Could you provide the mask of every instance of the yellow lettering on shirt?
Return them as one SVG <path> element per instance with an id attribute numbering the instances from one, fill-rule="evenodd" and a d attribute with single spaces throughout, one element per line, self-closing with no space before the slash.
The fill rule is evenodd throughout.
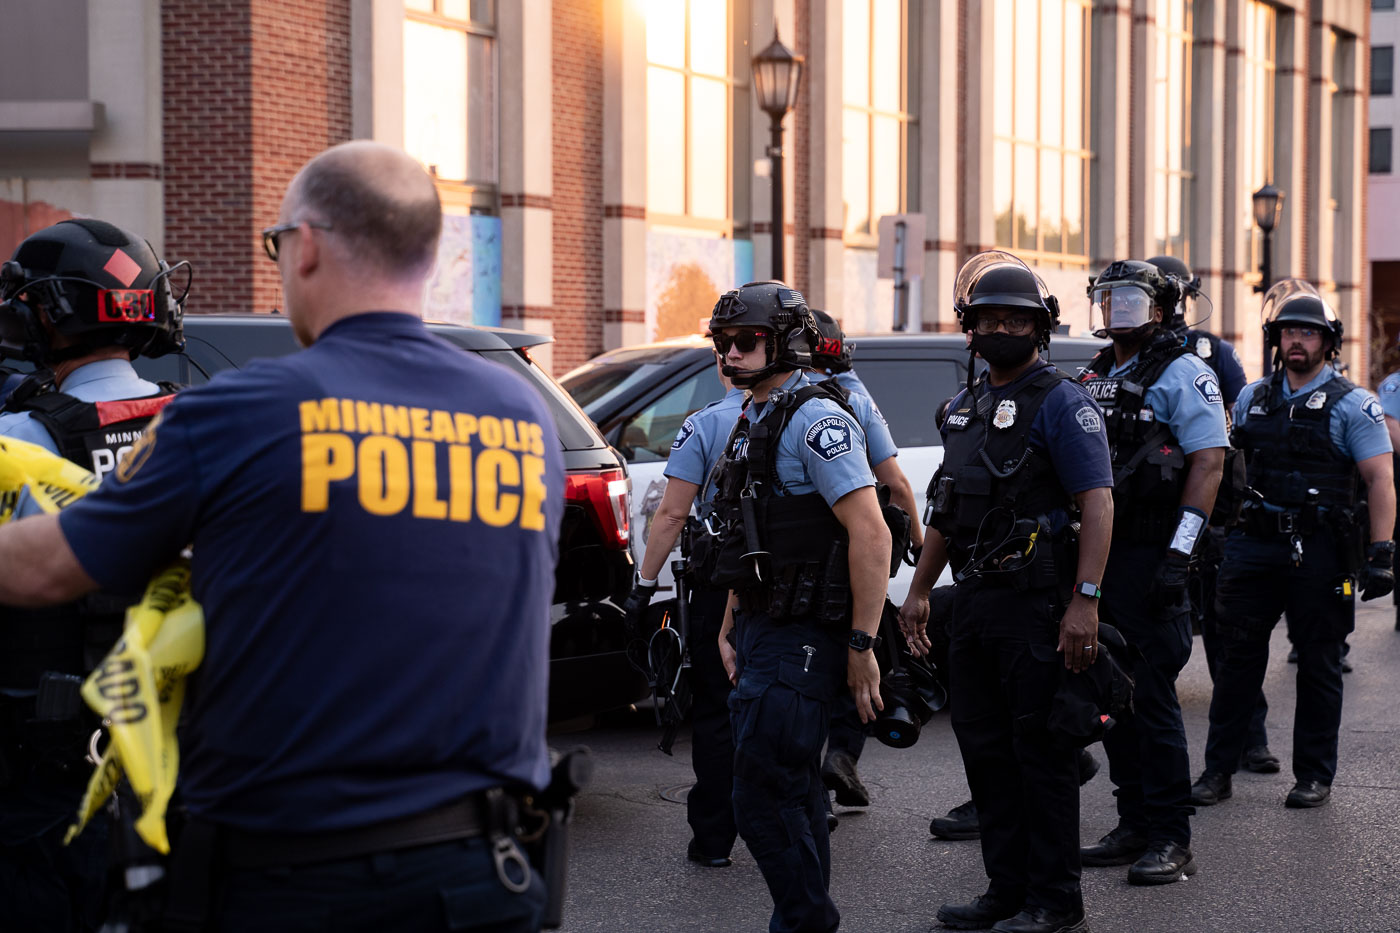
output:
<path id="1" fill-rule="evenodd" d="M 358 446 L 359 500 L 366 511 L 378 515 L 394 515 L 402 511 L 408 502 L 410 491 L 409 465 L 407 452 L 402 442 L 394 438 L 379 435 L 366 437 Z"/>
<path id="2" fill-rule="evenodd" d="M 302 435 L 302 511 L 307 512 L 324 512 L 328 506 L 330 483 L 349 479 L 355 471 L 353 441 L 345 434 L 314 433 Z"/>
<path id="3" fill-rule="evenodd" d="M 413 513 L 415 517 L 441 519 L 448 515 L 448 504 L 437 497 L 437 477 L 436 446 L 432 441 L 413 441 L 412 451 Z"/>
<path id="4" fill-rule="evenodd" d="M 501 492 L 500 486 L 514 487 L 519 485 L 521 472 L 518 460 L 507 451 L 499 449 L 490 449 L 481 453 L 476 461 L 477 511 L 481 521 L 497 527 L 503 527 L 515 521 L 518 514 L 521 497 L 517 494 Z"/>

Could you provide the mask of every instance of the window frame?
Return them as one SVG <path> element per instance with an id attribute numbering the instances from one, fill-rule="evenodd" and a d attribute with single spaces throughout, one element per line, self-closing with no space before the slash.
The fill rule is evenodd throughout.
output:
<path id="1" fill-rule="evenodd" d="M 1182 71 L 1181 110 L 1180 168 L 1175 169 L 1164 166 L 1162 161 L 1173 141 L 1165 139 L 1166 114 L 1161 115 L 1158 129 L 1162 137 L 1153 162 L 1153 183 L 1152 196 L 1155 202 L 1158 181 L 1163 184 L 1164 196 L 1160 204 L 1154 203 L 1154 210 L 1166 212 L 1170 204 L 1171 179 L 1178 178 L 1180 187 L 1180 255 L 1174 250 L 1174 241 L 1169 232 L 1164 239 L 1158 239 L 1155 230 L 1150 234 L 1155 246 L 1149 251 L 1156 255 L 1172 255 L 1182 259 L 1189 267 L 1191 252 L 1191 229 L 1195 192 L 1194 151 L 1192 127 L 1195 101 L 1193 76 L 1195 45 L 1194 40 L 1195 0 L 1158 0 L 1158 12 L 1162 12 L 1162 4 L 1181 3 L 1183 30 L 1170 29 L 1159 14 L 1153 23 L 1158 37 L 1165 45 L 1168 55 L 1179 54 L 1183 57 Z M 1158 72 L 1153 77 L 1154 93 L 1157 85 L 1168 85 L 1166 99 L 1170 99 L 1170 70 L 1158 61 Z"/>
<path id="2" fill-rule="evenodd" d="M 1265 131 L 1259 142 L 1263 147 L 1264 178 L 1256 180 L 1251 178 L 1254 166 L 1246 164 L 1241 178 L 1247 179 L 1241 187 L 1242 210 L 1249 255 L 1242 278 L 1245 283 L 1257 283 L 1263 281 L 1260 269 L 1262 262 L 1263 236 L 1254 221 L 1252 196 L 1257 187 L 1275 180 L 1276 162 L 1277 87 L 1279 63 L 1279 19 L 1285 12 L 1263 0 L 1246 0 L 1245 17 L 1253 10 L 1265 11 L 1268 16 L 1268 30 L 1266 58 L 1253 54 L 1252 30 L 1246 28 L 1241 45 L 1241 69 L 1258 67 L 1269 83 L 1261 106 Z M 1238 138 L 1248 139 L 1248 129 L 1240 120 Z M 1239 99 L 1254 100 L 1253 96 L 1241 94 Z"/>
<path id="3" fill-rule="evenodd" d="M 1394 75 L 1395 49 L 1394 45 L 1372 45 L 1371 50 L 1371 62 L 1369 92 L 1370 97 L 1390 97 L 1394 95 Z M 1384 90 L 1377 90 L 1377 56 L 1383 52 L 1389 61 L 1386 78 L 1387 84 Z"/>

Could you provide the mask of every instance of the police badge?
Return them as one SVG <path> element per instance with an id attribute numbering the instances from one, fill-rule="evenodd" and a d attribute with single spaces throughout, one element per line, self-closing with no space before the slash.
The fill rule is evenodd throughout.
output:
<path id="1" fill-rule="evenodd" d="M 1308 399 L 1305 404 L 1307 409 L 1314 410 L 1318 410 L 1324 407 L 1326 400 L 1326 393 L 1322 391 L 1315 391 Z"/>
<path id="2" fill-rule="evenodd" d="M 1202 359 L 1209 359 L 1212 355 L 1211 344 L 1209 338 L 1205 336 L 1199 336 L 1196 342 L 1195 349 L 1196 355 Z"/>
<path id="3" fill-rule="evenodd" d="M 1001 401 L 998 405 L 993 418 L 993 425 L 999 429 L 1005 429 L 1011 427 L 1015 422 L 1017 407 L 1014 400 L 1009 399 Z"/>

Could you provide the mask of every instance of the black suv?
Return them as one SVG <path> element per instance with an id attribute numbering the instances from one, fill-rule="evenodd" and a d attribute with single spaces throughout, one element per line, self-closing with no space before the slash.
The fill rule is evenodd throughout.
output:
<path id="1" fill-rule="evenodd" d="M 536 386 L 555 419 L 566 468 L 566 500 L 560 536 L 560 555 L 553 598 L 549 714 L 551 722 L 585 716 L 633 703 L 648 693 L 645 680 L 626 662 L 621 612 L 609 599 L 620 600 L 630 588 L 633 565 L 629 550 L 630 482 L 624 463 L 570 397 L 530 358 L 529 349 L 551 339 L 518 331 L 430 322 L 428 329 L 468 351 L 517 372 Z M 276 314 L 189 314 L 184 321 L 186 353 L 153 359 L 139 358 L 133 363 L 142 377 L 194 386 L 205 382 L 220 370 L 239 367 L 252 358 L 284 356 L 299 349 L 286 318 Z"/>

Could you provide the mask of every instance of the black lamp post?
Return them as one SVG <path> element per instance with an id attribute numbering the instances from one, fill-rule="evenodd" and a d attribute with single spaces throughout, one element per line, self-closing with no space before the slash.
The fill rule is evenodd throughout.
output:
<path id="1" fill-rule="evenodd" d="M 783 132 L 782 123 L 785 116 L 795 105 L 805 57 L 796 55 L 779 41 L 776 22 L 773 42 L 752 59 L 753 80 L 759 107 L 770 116 L 771 141 L 767 151 L 771 165 L 772 199 L 772 279 L 784 280 L 784 249 L 785 235 L 782 162 Z"/>
<path id="2" fill-rule="evenodd" d="M 1254 221 L 1263 234 L 1262 250 L 1260 267 L 1261 281 L 1254 288 L 1255 293 L 1267 293 L 1272 284 L 1272 262 L 1271 235 L 1277 224 L 1281 210 L 1284 193 L 1271 183 L 1266 182 L 1263 186 L 1252 194 Z M 1272 370 L 1272 355 L 1266 339 L 1263 351 L 1263 372 L 1266 377 Z"/>

